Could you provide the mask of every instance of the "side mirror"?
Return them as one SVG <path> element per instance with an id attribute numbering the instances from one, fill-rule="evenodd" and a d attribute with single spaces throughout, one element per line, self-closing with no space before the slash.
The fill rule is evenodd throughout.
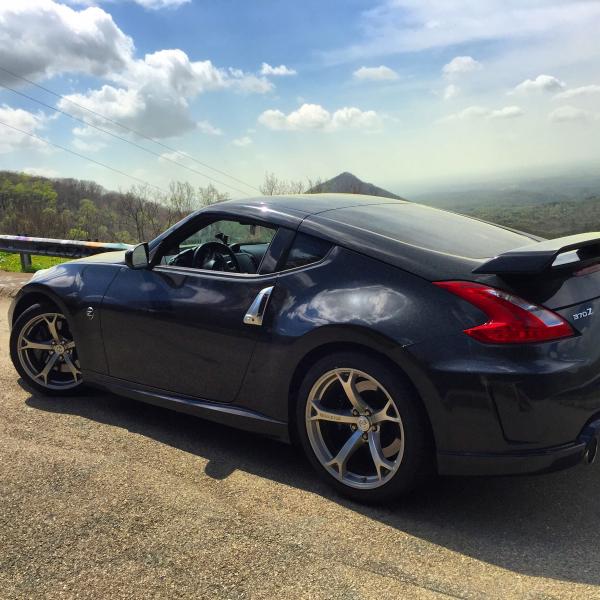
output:
<path id="1" fill-rule="evenodd" d="M 125 262 L 127 266 L 133 269 L 141 269 L 148 268 L 149 264 L 149 248 L 147 243 L 142 243 L 125 252 Z"/>

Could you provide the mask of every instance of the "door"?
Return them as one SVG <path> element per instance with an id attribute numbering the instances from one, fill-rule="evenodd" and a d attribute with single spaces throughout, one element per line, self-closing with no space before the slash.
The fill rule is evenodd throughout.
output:
<path id="1" fill-rule="evenodd" d="M 229 269 L 227 261 L 210 260 L 200 265 L 190 264 L 190 257 L 208 236 L 197 233 L 181 241 L 173 241 L 174 249 L 165 252 L 160 264 L 151 269 L 123 268 L 109 287 L 101 308 L 101 322 L 110 376 L 182 395 L 223 402 L 233 402 L 242 382 L 256 342 L 266 335 L 267 322 L 259 323 L 260 319 L 244 319 L 260 292 L 275 285 L 277 276 L 196 268 Z M 235 239 L 235 227 L 221 227 L 212 223 L 210 233 L 211 240 L 225 228 L 229 235 L 216 238 L 231 247 L 235 254 L 254 254 L 254 260 L 239 256 L 240 270 L 256 270 L 252 265 L 260 262 L 261 254 L 266 254 L 276 229 L 269 232 L 269 239 L 256 240 L 256 230 L 252 229 L 253 239 Z M 255 305 L 255 311 L 268 311 L 268 298 Z M 181 267 L 181 261 L 191 266 Z M 244 238 L 243 231 L 237 238 Z"/>

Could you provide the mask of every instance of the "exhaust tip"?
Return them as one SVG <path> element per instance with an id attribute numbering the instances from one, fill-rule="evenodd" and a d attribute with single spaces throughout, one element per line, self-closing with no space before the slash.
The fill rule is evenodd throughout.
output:
<path id="1" fill-rule="evenodd" d="M 583 459 L 586 464 L 591 465 L 595 461 L 597 454 L 598 444 L 596 439 L 593 439 L 588 446 L 584 454 Z"/>

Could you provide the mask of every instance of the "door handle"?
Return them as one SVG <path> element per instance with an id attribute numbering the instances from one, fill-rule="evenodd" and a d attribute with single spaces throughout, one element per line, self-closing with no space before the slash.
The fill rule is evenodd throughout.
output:
<path id="1" fill-rule="evenodd" d="M 270 286 L 260 290 L 246 313 L 243 319 L 244 324 L 251 325 L 261 326 L 263 322 L 263 318 L 272 292 L 275 286 Z"/>

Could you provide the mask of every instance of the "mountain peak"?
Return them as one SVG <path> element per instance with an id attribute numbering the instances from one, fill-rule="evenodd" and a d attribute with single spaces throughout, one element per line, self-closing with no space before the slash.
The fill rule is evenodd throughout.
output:
<path id="1" fill-rule="evenodd" d="M 361 194 L 385 197 L 403 200 L 403 198 L 393 193 L 372 184 L 363 181 L 353 174 L 349 172 L 343 172 L 336 176 L 311 188 L 310 193 L 342 193 Z"/>

